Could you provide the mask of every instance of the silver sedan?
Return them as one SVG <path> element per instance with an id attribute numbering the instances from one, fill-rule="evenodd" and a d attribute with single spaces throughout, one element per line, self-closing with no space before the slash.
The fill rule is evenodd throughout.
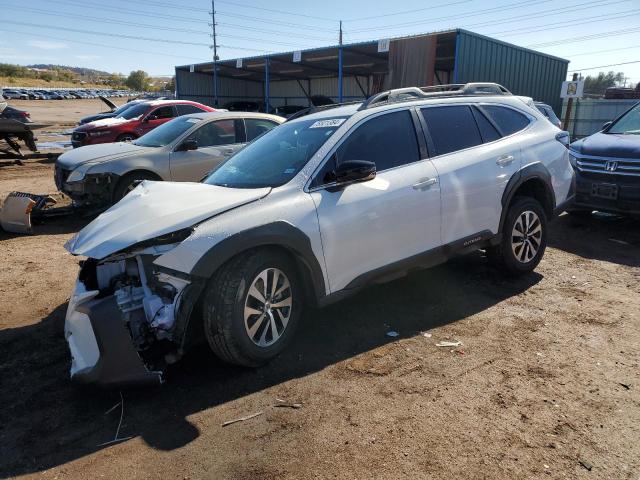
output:
<path id="1" fill-rule="evenodd" d="M 244 112 L 215 112 L 186 115 L 177 118 L 161 126 L 132 142 L 122 142 L 84 146 L 65 153 L 58 158 L 55 168 L 55 179 L 58 189 L 80 205 L 107 206 L 118 201 L 130 191 L 142 180 L 188 181 L 197 182 L 208 172 L 215 168 L 249 142 L 283 122 L 284 118 L 268 114 Z"/>

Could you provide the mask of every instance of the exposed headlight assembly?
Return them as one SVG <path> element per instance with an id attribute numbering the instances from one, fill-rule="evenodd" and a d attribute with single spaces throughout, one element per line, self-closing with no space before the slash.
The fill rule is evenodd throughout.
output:
<path id="1" fill-rule="evenodd" d="M 66 182 L 77 182 L 83 180 L 89 169 L 97 164 L 89 162 L 81 165 L 74 169 L 68 177 Z"/>

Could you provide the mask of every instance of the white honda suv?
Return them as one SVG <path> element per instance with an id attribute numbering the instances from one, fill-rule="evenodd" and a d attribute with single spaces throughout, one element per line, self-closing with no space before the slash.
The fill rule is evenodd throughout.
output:
<path id="1" fill-rule="evenodd" d="M 441 263 L 454 256 L 482 248 L 507 274 L 526 274 L 538 265 L 546 248 L 547 221 L 572 199 L 574 175 L 567 148 L 568 136 L 522 100 L 499 86 L 470 84 L 439 89 L 406 89 L 387 91 L 358 104 L 312 108 L 261 136 L 209 174 L 201 183 L 144 182 L 72 238 L 65 247 L 74 255 L 86 256 L 67 310 L 65 333 L 72 354 L 71 375 L 76 381 L 106 385 L 161 382 L 164 366 L 177 361 L 192 344 L 202 339 L 225 362 L 256 367 L 277 355 L 292 338 L 305 306 L 323 306 L 345 297 L 370 284 L 396 278 L 412 270 Z"/>

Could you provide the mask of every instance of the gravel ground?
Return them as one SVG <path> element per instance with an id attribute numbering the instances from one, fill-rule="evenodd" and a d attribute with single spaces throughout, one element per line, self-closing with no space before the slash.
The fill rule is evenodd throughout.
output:
<path id="1" fill-rule="evenodd" d="M 506 279 L 489 267 L 480 252 L 369 290 L 323 310 L 308 310 L 291 348 L 272 363 L 255 371 L 229 367 L 216 360 L 205 348 L 193 352 L 168 372 L 166 384 L 158 388 L 117 392 L 78 388 L 68 382 L 69 357 L 63 337 L 64 311 L 77 271 L 77 259 L 64 252 L 63 245 L 87 220 L 65 219 L 38 226 L 33 236 L 16 236 L 0 232 L 0 463 L 0 477 L 146 479 L 457 478 L 517 479 L 522 478 L 635 479 L 640 478 L 640 221 L 604 216 L 579 221 L 564 215 L 552 223 L 548 251 L 536 272 L 521 279 Z M 0 166 L 0 198 L 13 189 L 53 193 L 52 164 L 31 162 L 23 166 Z M 223 422 L 259 412 L 259 416 L 223 428 Z M 461 340 L 459 348 L 435 347 L 440 340 Z M 277 399 L 303 404 L 301 408 L 276 408 Z M 114 439 L 122 413 L 119 443 L 103 444 Z M 391 329 L 400 333 L 396 338 L 386 336 Z M 122 393 L 124 411 L 118 405 Z"/>

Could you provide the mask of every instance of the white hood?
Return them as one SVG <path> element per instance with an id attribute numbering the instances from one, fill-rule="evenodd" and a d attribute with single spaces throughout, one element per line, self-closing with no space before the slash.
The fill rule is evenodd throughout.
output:
<path id="1" fill-rule="evenodd" d="M 220 213 L 264 197 L 270 192 L 271 188 L 247 189 L 234 189 L 199 183 L 145 181 L 115 205 L 95 219 L 66 243 L 65 247 L 70 253 L 100 259 L 140 242 L 181 230 Z"/>
<path id="2" fill-rule="evenodd" d="M 81 126 L 85 129 L 91 127 L 91 128 L 108 126 L 119 125 L 131 121 L 124 118 L 109 117 L 107 118 L 99 119 L 92 122 L 87 123 Z"/>

